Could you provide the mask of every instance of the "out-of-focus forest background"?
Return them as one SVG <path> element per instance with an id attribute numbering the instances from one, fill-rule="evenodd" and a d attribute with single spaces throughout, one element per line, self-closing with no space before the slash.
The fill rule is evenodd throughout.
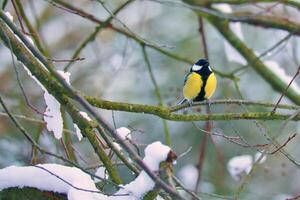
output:
<path id="1" fill-rule="evenodd" d="M 140 0 L 132 1 L 112 17 L 112 13 L 127 1 L 117 0 L 109 1 L 77 0 L 71 1 L 49 0 L 22 0 L 18 1 L 25 13 L 20 12 L 20 8 L 17 4 L 19 20 L 11 1 L 0 1 L 13 16 L 15 24 L 21 29 L 21 24 L 30 37 L 30 32 L 24 16 L 28 18 L 28 22 L 37 33 L 45 56 L 52 59 L 55 69 L 71 72 L 70 80 L 73 87 L 87 95 L 110 101 L 139 104 L 175 106 L 182 97 L 182 89 L 184 78 L 193 63 L 201 58 L 205 58 L 205 47 L 208 52 L 209 61 L 217 76 L 218 84 L 216 91 L 211 100 L 226 100 L 225 103 L 211 103 L 210 109 L 212 114 L 264 112 L 269 112 L 275 107 L 241 104 L 231 104 L 226 102 L 234 99 L 275 104 L 283 93 L 288 92 L 267 79 L 269 75 L 262 75 L 264 69 L 252 59 L 241 55 L 227 42 L 226 33 L 220 33 L 219 28 L 228 23 L 233 34 L 257 56 L 263 55 L 259 58 L 262 64 L 277 75 L 268 78 L 282 80 L 286 87 L 296 73 L 299 65 L 300 1 L 244 1 L 188 0 L 184 1 L 170 0 Z M 210 135 L 204 132 L 206 121 L 183 121 L 163 120 L 156 115 L 98 108 L 97 112 L 110 124 L 116 128 L 126 127 L 132 130 L 132 139 L 139 149 L 143 149 L 147 144 L 159 140 L 166 144 L 166 131 L 170 134 L 170 145 L 175 152 L 180 155 L 174 168 L 174 174 L 193 191 L 197 182 L 199 162 L 201 166 L 201 180 L 198 195 L 205 199 L 224 199 L 233 197 L 238 193 L 238 199 L 265 199 L 280 200 L 300 195 L 300 177 L 299 168 L 300 156 L 298 146 L 299 140 L 298 133 L 300 129 L 298 121 L 272 120 L 270 116 L 258 119 L 233 119 L 213 120 L 209 131 L 220 135 Z M 1 96 L 11 112 L 19 117 L 20 122 L 39 144 L 54 153 L 68 157 L 66 151 L 72 154 L 73 160 L 86 169 L 101 163 L 86 137 L 78 142 L 70 116 L 62 106 L 65 133 L 62 140 L 57 140 L 45 127 L 42 116 L 28 106 L 17 80 L 17 76 L 13 66 L 10 50 L 2 43 L 0 47 L 0 86 Z M 0 127 L 0 168 L 12 165 L 27 165 L 39 163 L 63 163 L 62 161 L 33 151 L 31 145 L 11 122 L 1 108 Z M 228 170 L 228 162 L 231 158 L 242 155 L 250 155 L 254 157 L 259 151 L 266 153 L 266 160 L 260 164 L 254 164 L 255 168 L 249 176 L 245 172 L 235 179 Z M 16 60 L 20 81 L 31 104 L 40 111 L 44 111 L 45 105 L 42 91 Z M 299 105 L 300 90 L 296 84 L 300 82 L 297 76 L 289 90 L 294 93 L 294 97 L 283 96 L 280 104 Z M 74 60 L 74 53 L 99 26 L 98 20 L 102 22 L 112 18 L 108 25 L 103 25 L 93 39 L 85 45 Z M 182 109 L 177 114 L 206 114 L 206 105 Z M 126 167 L 119 166 L 118 170 L 126 183 L 133 178 Z M 288 110 L 278 108 L 276 112 L 282 114 L 292 114 L 298 109 Z M 239 137 L 238 144 L 232 142 L 223 135 Z M 277 139 L 279 146 L 260 144 L 269 144 L 272 139 Z M 295 132 L 297 135 L 289 140 Z M 161 97 L 156 96 L 158 91 Z M 116 155 L 112 160 L 117 160 Z"/>

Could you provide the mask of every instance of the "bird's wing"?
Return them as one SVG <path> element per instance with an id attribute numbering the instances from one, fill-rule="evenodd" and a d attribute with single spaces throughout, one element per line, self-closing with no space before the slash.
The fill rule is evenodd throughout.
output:
<path id="1" fill-rule="evenodd" d="M 188 77 L 192 72 L 189 72 L 185 77 L 184 82 L 184 86 L 186 82 Z"/>
<path id="2" fill-rule="evenodd" d="M 183 94 L 185 99 L 190 100 L 195 99 L 193 98 L 197 97 L 201 90 L 202 85 L 203 83 L 200 75 L 194 72 L 192 72 L 187 75 L 183 89 Z"/>

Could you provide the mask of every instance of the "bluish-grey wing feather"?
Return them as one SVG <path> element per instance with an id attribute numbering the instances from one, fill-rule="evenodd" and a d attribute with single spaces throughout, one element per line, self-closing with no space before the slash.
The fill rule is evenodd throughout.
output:
<path id="1" fill-rule="evenodd" d="M 183 84 L 184 86 L 186 82 L 188 77 L 192 72 L 190 72 L 185 76 L 184 80 L 184 84 Z"/>

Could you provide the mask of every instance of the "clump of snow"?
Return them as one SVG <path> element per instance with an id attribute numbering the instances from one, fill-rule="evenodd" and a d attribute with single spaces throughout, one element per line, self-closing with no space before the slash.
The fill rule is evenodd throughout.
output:
<path id="1" fill-rule="evenodd" d="M 83 137 L 80 129 L 77 124 L 73 123 L 75 130 L 76 135 L 79 141 L 81 141 Z"/>
<path id="2" fill-rule="evenodd" d="M 121 145 L 116 142 L 113 142 L 113 144 L 118 151 L 122 151 L 122 147 L 120 146 Z"/>
<path id="3" fill-rule="evenodd" d="M 43 117 L 46 123 L 47 130 L 53 133 L 56 139 L 61 139 L 62 137 L 63 125 L 63 121 L 60 108 L 61 108 L 61 106 L 59 102 L 55 99 L 55 97 L 50 94 L 49 94 L 47 90 L 45 90 L 44 93 L 44 98 L 46 105 L 46 109 Z"/>
<path id="4" fill-rule="evenodd" d="M 160 162 L 165 161 L 167 158 L 168 154 L 170 151 L 171 150 L 169 146 L 164 145 L 159 141 L 157 141 L 147 146 L 145 150 L 145 157 L 143 160 L 148 167 L 153 171 L 158 170 Z"/>
<path id="5" fill-rule="evenodd" d="M 118 195 L 125 194 L 129 194 L 129 196 L 125 196 L 121 198 L 122 199 L 134 200 L 138 200 L 142 198 L 146 193 L 154 188 L 155 184 L 151 178 L 149 177 L 145 171 L 142 171 L 136 179 L 130 183 L 126 185 L 122 186 L 122 188 L 115 194 Z M 164 161 L 166 161 L 168 154 L 171 150 L 169 146 L 164 145 L 160 142 L 154 142 L 146 147 L 145 152 L 145 156 L 143 160 L 144 163 L 153 171 L 158 171 L 159 169 L 159 164 Z M 120 196 L 116 197 L 112 197 L 109 199 L 120 199 L 120 198 Z"/>
<path id="6" fill-rule="evenodd" d="M 6 12 L 3 13 L 9 18 L 9 20 L 13 22 L 13 16 L 9 13 L 11 12 L 6 11 Z"/>
<path id="7" fill-rule="evenodd" d="M 132 132 L 127 128 L 125 127 L 121 127 L 117 129 L 116 128 L 116 132 L 122 139 L 123 140 L 129 139 L 131 140 L 132 138 L 130 133 Z"/>
<path id="8" fill-rule="evenodd" d="M 36 166 L 19 167 L 15 166 L 11 166 L 0 170 L 0 190 L 12 187 L 30 187 L 37 188 L 44 191 L 50 191 L 67 194 L 69 200 L 78 200 L 83 199 L 90 200 L 98 198 L 99 199 L 103 199 L 107 197 L 97 192 L 99 192 L 95 185 L 90 176 L 79 169 L 75 167 L 69 167 L 56 164 L 40 164 Z M 79 188 L 84 190 L 75 189 L 75 187 Z M 89 192 L 83 190 L 93 191 L 95 192 Z M 57 178 L 56 176 L 60 177 L 61 179 Z"/>
<path id="9" fill-rule="evenodd" d="M 47 130 L 53 132 L 54 135 L 56 139 L 60 139 L 62 138 L 63 126 L 63 121 L 61 113 L 61 106 L 59 102 L 57 101 L 55 97 L 48 93 L 48 92 L 44 87 L 44 97 L 46 105 L 46 109 L 44 114 L 44 119 L 46 123 Z M 70 83 L 70 73 L 59 70 L 57 70 L 57 71 L 61 77 L 62 76 L 69 85 Z"/>
<path id="10" fill-rule="evenodd" d="M 78 112 L 80 113 L 80 115 L 88 121 L 92 121 L 92 120 L 88 115 L 86 112 L 82 111 Z"/>
<path id="11" fill-rule="evenodd" d="M 108 173 L 107 175 L 105 167 L 100 167 L 96 170 L 95 175 L 103 179 L 108 179 Z M 96 179 L 95 177 L 94 182 L 98 182 L 101 180 L 97 178 Z"/>
<path id="12" fill-rule="evenodd" d="M 40 165 L 23 167 L 11 166 L 0 170 L 0 190 L 13 187 L 31 187 L 39 189 L 43 191 L 50 191 L 67 194 L 69 200 L 139 200 L 148 192 L 154 188 L 155 184 L 145 171 L 142 171 L 136 179 L 130 183 L 124 186 L 115 194 L 111 196 L 100 194 L 100 192 L 96 187 L 94 182 L 90 176 L 81 170 L 75 167 L 69 167 L 57 164 L 38 164 Z M 171 148 L 158 142 L 154 142 L 146 147 L 143 162 L 154 172 L 159 170 L 159 165 L 162 161 L 166 161 L 166 160 Z M 102 167 L 97 170 L 96 175 L 106 178 L 105 172 L 105 168 Z"/>
<path id="13" fill-rule="evenodd" d="M 198 171 L 196 167 L 193 165 L 187 165 L 183 167 L 182 167 L 179 172 L 178 175 L 180 179 L 184 185 L 187 189 L 194 190 L 196 185 L 198 175 Z"/>
<path id="14" fill-rule="evenodd" d="M 33 39 L 27 35 L 24 35 L 27 40 L 33 45 L 34 45 Z"/>
<path id="15" fill-rule="evenodd" d="M 116 128 L 116 132 L 122 140 L 127 140 L 127 139 L 131 140 L 132 138 L 130 133 L 132 132 L 127 128 L 125 127 L 121 127 L 117 129 Z M 117 142 L 113 142 L 114 147 L 115 146 L 118 151 L 122 151 L 122 147 Z"/>
<path id="16" fill-rule="evenodd" d="M 190 190 L 194 190 L 197 182 L 198 172 L 197 168 L 193 165 L 192 165 L 188 164 L 190 165 L 186 165 L 181 168 L 178 174 L 178 177 L 184 186 L 186 188 Z M 205 181 L 201 181 L 200 188 L 200 189 L 202 192 L 206 192 L 213 193 L 215 190 L 215 188 L 213 184 Z M 184 196 L 185 194 L 185 192 L 181 192 L 183 193 Z"/>
<path id="17" fill-rule="evenodd" d="M 252 168 L 253 160 L 251 155 L 240 155 L 242 156 L 237 156 L 230 159 L 227 165 L 227 168 L 230 174 L 236 181 L 240 180 L 243 173 L 249 174 Z"/>
<path id="18" fill-rule="evenodd" d="M 75 132 L 77 136 L 79 141 L 81 141 L 81 140 L 83 137 L 81 131 L 76 123 L 73 123 L 75 130 Z M 86 112 L 80 111 L 79 114 L 88 121 L 92 121 L 92 120 L 88 115 Z"/>
<path id="19" fill-rule="evenodd" d="M 262 153 L 261 152 L 257 152 L 253 157 L 250 155 L 243 155 L 234 157 L 229 160 L 227 164 L 227 168 L 231 176 L 237 181 L 241 179 L 243 174 L 249 174 L 253 166 L 253 163 L 258 161 L 258 160 L 262 155 Z M 265 162 L 267 158 L 266 155 L 263 155 L 263 156 L 259 162 L 257 163 L 260 164 L 261 164 Z"/>
<path id="20" fill-rule="evenodd" d="M 213 8 L 214 8 L 224 13 L 228 13 L 228 14 L 232 13 L 232 9 L 231 6 L 225 3 L 221 3 L 219 4 L 213 4 Z"/>
<path id="21" fill-rule="evenodd" d="M 278 79 L 279 78 L 287 85 L 289 84 L 293 77 L 286 74 L 285 70 L 279 66 L 279 65 L 276 61 L 272 60 L 268 60 L 264 61 L 264 63 L 273 73 L 277 75 Z M 300 95 L 300 88 L 298 84 L 294 81 L 290 86 L 290 88 L 294 90 L 294 91 Z"/>
<path id="22" fill-rule="evenodd" d="M 66 72 L 61 70 L 57 70 L 57 72 L 70 86 L 70 77 L 71 73 L 70 72 Z"/>

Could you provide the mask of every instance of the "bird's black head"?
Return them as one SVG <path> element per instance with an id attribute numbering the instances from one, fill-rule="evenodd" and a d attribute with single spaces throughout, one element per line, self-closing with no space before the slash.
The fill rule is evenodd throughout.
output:
<path id="1" fill-rule="evenodd" d="M 199 60 L 192 66 L 190 70 L 191 72 L 195 72 L 203 74 L 210 74 L 212 71 L 209 65 L 209 62 L 205 59 L 201 59 Z"/>
<path id="2" fill-rule="evenodd" d="M 198 60 L 195 64 L 195 65 L 202 66 L 207 66 L 205 67 L 209 66 L 209 62 L 205 59 L 202 59 Z"/>

